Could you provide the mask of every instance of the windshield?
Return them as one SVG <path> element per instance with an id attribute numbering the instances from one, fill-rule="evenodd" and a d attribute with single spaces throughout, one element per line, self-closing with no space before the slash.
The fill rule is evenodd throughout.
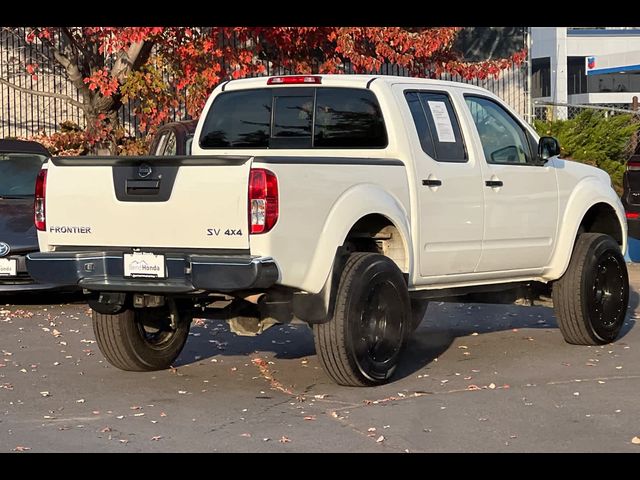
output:
<path id="1" fill-rule="evenodd" d="M 0 197 L 6 198 L 34 196 L 35 183 L 37 175 L 46 159 L 44 155 L 33 154 L 29 153 L 0 153 Z"/>

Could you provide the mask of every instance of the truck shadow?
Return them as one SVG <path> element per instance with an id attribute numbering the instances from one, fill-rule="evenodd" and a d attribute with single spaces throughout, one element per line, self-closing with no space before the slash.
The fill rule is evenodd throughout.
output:
<path id="1" fill-rule="evenodd" d="M 457 338 L 471 335 L 475 332 L 479 335 L 517 329 L 557 329 L 557 323 L 552 308 L 536 306 L 532 307 L 507 305 L 445 303 L 438 302 L 430 305 L 422 323 L 410 339 L 392 381 L 397 381 L 418 372 L 446 352 Z M 305 323 L 278 325 L 255 337 L 240 337 L 231 332 L 225 321 L 206 320 L 193 324 L 187 345 L 177 361 L 176 366 L 226 356 L 259 356 L 265 353 L 272 353 L 276 359 L 299 359 L 316 356 L 312 331 Z M 628 314 L 619 339 L 623 339 L 635 325 L 633 314 L 640 302 L 638 291 L 631 290 Z"/>
<path id="2" fill-rule="evenodd" d="M 50 292 L 45 292 L 4 293 L 0 293 L 0 305 L 12 306 L 37 306 L 50 305 L 73 304 L 87 304 L 81 291 L 56 291 Z"/>

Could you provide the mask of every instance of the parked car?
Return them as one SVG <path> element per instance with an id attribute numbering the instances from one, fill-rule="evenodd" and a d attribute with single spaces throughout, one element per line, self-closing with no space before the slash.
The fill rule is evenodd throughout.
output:
<path id="1" fill-rule="evenodd" d="M 163 125 L 158 129 L 150 146 L 149 155 L 162 156 L 187 155 L 191 154 L 191 146 L 196 126 L 197 126 L 197 120 L 190 120 L 188 121 L 174 122 Z"/>
<path id="2" fill-rule="evenodd" d="M 50 156 L 48 150 L 38 142 L 2 139 L 0 143 L 0 293 L 50 289 L 55 286 L 48 284 L 38 284 L 28 275 L 25 260 L 26 254 L 38 251 L 38 243 L 34 219 L 34 192 L 36 180 L 43 164 Z"/>
<path id="3" fill-rule="evenodd" d="M 625 210 L 628 226 L 628 235 L 634 238 L 640 239 L 640 154 L 631 157 L 627 163 L 626 169 L 623 175 L 623 188 L 622 203 Z"/>

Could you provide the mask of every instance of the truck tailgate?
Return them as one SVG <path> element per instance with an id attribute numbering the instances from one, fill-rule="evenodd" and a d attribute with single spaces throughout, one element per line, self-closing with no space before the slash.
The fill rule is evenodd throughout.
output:
<path id="1" fill-rule="evenodd" d="M 48 165 L 46 201 L 47 243 L 51 246 L 124 247 L 161 247 L 203 249 L 249 249 L 247 201 L 248 180 L 251 163 L 251 157 L 220 157 L 92 157 L 54 158 Z"/>

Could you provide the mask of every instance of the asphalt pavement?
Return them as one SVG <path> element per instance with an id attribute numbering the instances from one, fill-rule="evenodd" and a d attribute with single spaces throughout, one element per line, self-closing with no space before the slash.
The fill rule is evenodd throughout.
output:
<path id="1" fill-rule="evenodd" d="M 375 388 L 347 388 L 333 384 L 318 365 L 311 329 L 300 323 L 274 327 L 256 338 L 237 337 L 223 321 L 195 320 L 186 347 L 172 370 L 149 373 L 126 373 L 108 365 L 96 346 L 88 308 L 77 296 L 41 296 L 0 297 L 0 452 L 535 452 L 640 452 L 632 438 L 640 436 L 640 346 L 639 309 L 640 266 L 629 264 L 632 290 L 628 317 L 618 342 L 598 348 L 565 344 L 550 308 L 446 303 L 432 303 L 409 344 L 398 371 L 390 384 Z"/>

